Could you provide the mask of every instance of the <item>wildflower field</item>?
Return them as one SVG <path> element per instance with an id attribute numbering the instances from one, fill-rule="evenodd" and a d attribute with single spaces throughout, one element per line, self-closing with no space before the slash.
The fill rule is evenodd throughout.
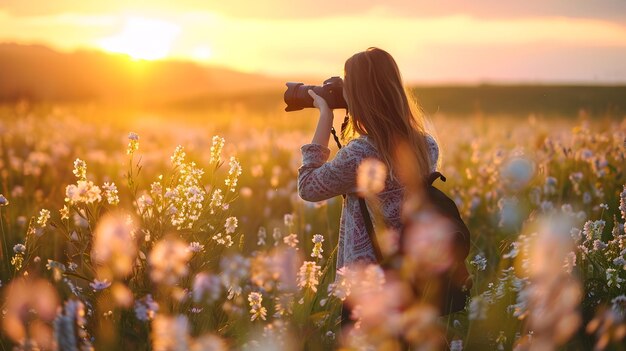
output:
<path id="1" fill-rule="evenodd" d="M 0 104 L 0 271 L 2 315 L 1 350 L 41 350 L 289 350 L 368 349 L 399 350 L 408 345 L 414 350 L 552 350 L 625 349 L 626 325 L 626 120 L 623 115 L 597 116 L 583 113 L 558 116 L 537 114 L 511 115 L 432 115 L 430 129 L 440 146 L 439 169 L 448 179 L 435 184 L 454 199 L 472 233 L 470 254 L 467 261 L 473 281 L 465 310 L 444 317 L 428 302 L 414 296 L 411 286 L 417 273 L 428 275 L 441 269 L 449 249 L 435 231 L 422 230 L 423 240 L 412 251 L 419 259 L 407 260 L 400 271 L 385 271 L 374 265 L 337 271 L 334 262 L 342 197 L 312 204 L 298 198 L 296 182 L 301 159 L 300 146 L 310 142 L 316 121 L 314 110 L 285 114 L 279 101 L 257 110 L 233 102 L 204 110 L 163 110 L 159 112 L 107 109 L 92 105 L 33 105 L 26 103 Z M 353 325 L 342 330 L 340 319 L 342 302 L 352 306 Z"/>

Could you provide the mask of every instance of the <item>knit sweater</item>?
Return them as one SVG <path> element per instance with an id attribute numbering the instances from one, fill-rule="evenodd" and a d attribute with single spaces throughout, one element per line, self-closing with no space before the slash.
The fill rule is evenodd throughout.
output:
<path id="1" fill-rule="evenodd" d="M 303 162 L 299 169 L 298 182 L 298 192 L 302 199 L 308 201 L 322 201 L 339 195 L 346 194 L 341 213 L 337 259 L 337 269 L 355 263 L 376 263 L 376 257 L 359 206 L 356 181 L 358 167 L 365 158 L 380 158 L 376 148 L 367 136 L 362 136 L 351 141 L 344 147 L 340 149 L 332 160 L 328 161 L 330 153 L 330 148 L 317 144 L 306 144 L 301 147 Z M 388 175 L 386 180 L 384 189 L 378 194 L 378 200 L 386 225 L 391 229 L 399 231 L 402 227 L 401 214 L 401 208 L 404 196 L 404 188 L 399 182 Z M 435 170 L 439 152 L 438 143 L 428 134 L 426 138 L 431 163 L 430 172 Z"/>

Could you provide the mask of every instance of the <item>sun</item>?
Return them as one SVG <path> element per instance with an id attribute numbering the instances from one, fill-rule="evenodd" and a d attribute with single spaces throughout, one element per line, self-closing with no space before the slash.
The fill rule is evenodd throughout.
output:
<path id="1" fill-rule="evenodd" d="M 127 54 L 136 59 L 154 60 L 166 57 L 169 53 L 173 44 L 180 32 L 180 27 L 170 22 L 154 19 L 133 16 L 126 19 L 123 29 L 117 34 L 113 36 L 105 38 L 99 41 L 100 46 L 107 51 L 119 53 Z"/>

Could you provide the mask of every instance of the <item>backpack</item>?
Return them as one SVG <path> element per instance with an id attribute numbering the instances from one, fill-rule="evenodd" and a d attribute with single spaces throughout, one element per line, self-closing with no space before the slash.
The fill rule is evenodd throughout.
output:
<path id="1" fill-rule="evenodd" d="M 465 261 L 469 254 L 470 244 L 470 231 L 461 217 L 456 203 L 443 192 L 433 185 L 435 180 L 440 179 L 445 182 L 446 178 L 440 172 L 433 172 L 427 179 L 421 205 L 418 212 L 429 211 L 436 214 L 447 223 L 447 227 L 451 231 L 452 263 L 441 273 L 426 280 L 421 280 L 413 284 L 413 289 L 416 294 L 437 305 L 442 314 L 445 315 L 463 310 L 469 295 L 469 289 L 472 283 Z M 363 198 L 359 198 L 360 209 L 377 258 L 379 263 L 383 264 L 383 259 L 370 216 Z M 405 222 L 400 237 L 400 243 L 404 243 L 415 217 L 410 217 Z M 410 253 L 401 244 L 397 255 L 404 257 Z M 391 259 L 384 262 L 398 262 L 398 260 Z"/>

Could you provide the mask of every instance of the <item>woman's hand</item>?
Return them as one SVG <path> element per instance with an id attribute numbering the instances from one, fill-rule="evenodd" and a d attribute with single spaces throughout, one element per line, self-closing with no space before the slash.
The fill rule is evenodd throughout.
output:
<path id="1" fill-rule="evenodd" d="M 319 109 L 321 114 L 326 114 L 332 116 L 333 114 L 327 103 L 324 98 L 315 93 L 315 92 L 309 88 L 308 93 L 313 99 L 313 106 Z"/>

